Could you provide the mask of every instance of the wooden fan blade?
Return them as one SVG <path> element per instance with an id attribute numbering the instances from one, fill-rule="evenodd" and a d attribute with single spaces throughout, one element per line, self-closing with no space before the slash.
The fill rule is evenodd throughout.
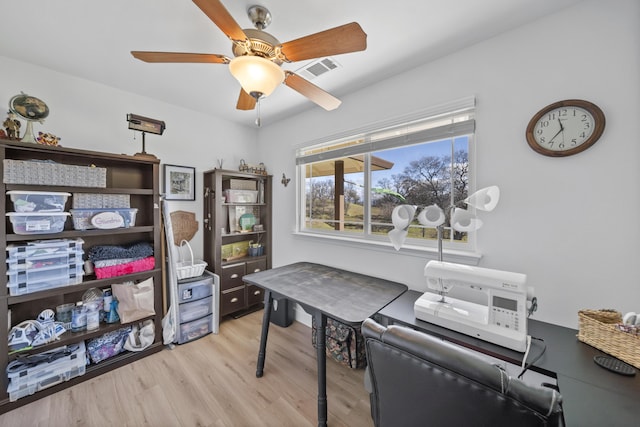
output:
<path id="1" fill-rule="evenodd" d="M 145 62 L 154 63 L 229 63 L 230 59 L 223 55 L 211 54 L 188 53 L 170 52 L 158 52 L 136 51 L 132 51 L 131 54 L 136 58 Z"/>
<path id="2" fill-rule="evenodd" d="M 283 43 L 281 47 L 281 51 L 289 62 L 304 60 L 365 50 L 367 36 L 358 23 L 355 22 L 303 37 L 295 40 Z"/>
<path id="3" fill-rule="evenodd" d="M 336 109 L 341 103 L 341 101 L 322 89 L 303 78 L 287 70 L 284 83 L 288 86 L 310 99 L 310 100 L 328 111 Z"/>
<path id="4" fill-rule="evenodd" d="M 223 33 L 232 40 L 243 41 L 247 39 L 246 35 L 241 28 L 220 1 L 216 0 L 193 0 L 196 5 L 221 29 Z"/>
<path id="5" fill-rule="evenodd" d="M 240 110 L 253 110 L 256 105 L 256 99 L 250 95 L 245 91 L 241 88 L 236 108 Z"/>

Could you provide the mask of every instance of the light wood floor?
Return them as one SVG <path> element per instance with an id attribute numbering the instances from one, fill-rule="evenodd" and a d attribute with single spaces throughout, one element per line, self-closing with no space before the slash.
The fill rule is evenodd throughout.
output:
<path id="1" fill-rule="evenodd" d="M 262 310 L 241 318 L 222 322 L 218 336 L 211 334 L 196 341 L 163 351 L 0 416 L 0 426 L 194 426 L 317 426 L 317 383 L 315 350 L 311 344 L 311 329 L 297 322 L 286 328 L 271 325 L 269 333 L 264 376 L 256 379 L 255 373 L 262 318 Z M 348 369 L 328 358 L 327 367 L 328 426 L 371 427 L 368 395 L 363 386 L 364 371 Z"/>

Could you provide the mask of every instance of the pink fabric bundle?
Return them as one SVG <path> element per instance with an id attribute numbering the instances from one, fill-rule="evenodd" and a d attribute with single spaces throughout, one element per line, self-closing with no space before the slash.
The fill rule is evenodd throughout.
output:
<path id="1" fill-rule="evenodd" d="M 153 256 L 148 257 L 125 263 L 99 268 L 95 267 L 95 274 L 98 279 L 108 278 L 150 270 L 152 270 L 155 266 L 155 260 Z"/>

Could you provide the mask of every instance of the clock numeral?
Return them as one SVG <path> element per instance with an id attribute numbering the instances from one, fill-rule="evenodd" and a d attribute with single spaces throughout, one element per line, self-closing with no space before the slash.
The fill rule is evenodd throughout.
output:
<path id="1" fill-rule="evenodd" d="M 548 127 L 550 125 L 550 121 L 549 120 L 545 120 L 545 121 L 540 122 L 540 126 L 541 128 Z"/>
<path id="2" fill-rule="evenodd" d="M 582 114 L 581 117 L 581 121 L 585 122 L 586 120 L 587 122 L 587 116 L 586 114 Z"/>
<path id="3" fill-rule="evenodd" d="M 566 117 L 568 114 L 568 110 L 566 109 L 560 109 L 562 110 L 558 110 L 558 113 L 559 117 Z"/>

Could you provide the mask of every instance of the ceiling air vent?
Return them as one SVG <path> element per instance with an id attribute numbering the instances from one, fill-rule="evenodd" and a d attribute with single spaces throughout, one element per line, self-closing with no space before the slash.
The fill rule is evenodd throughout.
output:
<path id="1" fill-rule="evenodd" d="M 314 61 L 298 70 L 296 73 L 307 79 L 311 80 L 319 76 L 328 72 L 336 69 L 341 66 L 336 61 L 331 58 L 324 58 L 319 60 Z"/>

